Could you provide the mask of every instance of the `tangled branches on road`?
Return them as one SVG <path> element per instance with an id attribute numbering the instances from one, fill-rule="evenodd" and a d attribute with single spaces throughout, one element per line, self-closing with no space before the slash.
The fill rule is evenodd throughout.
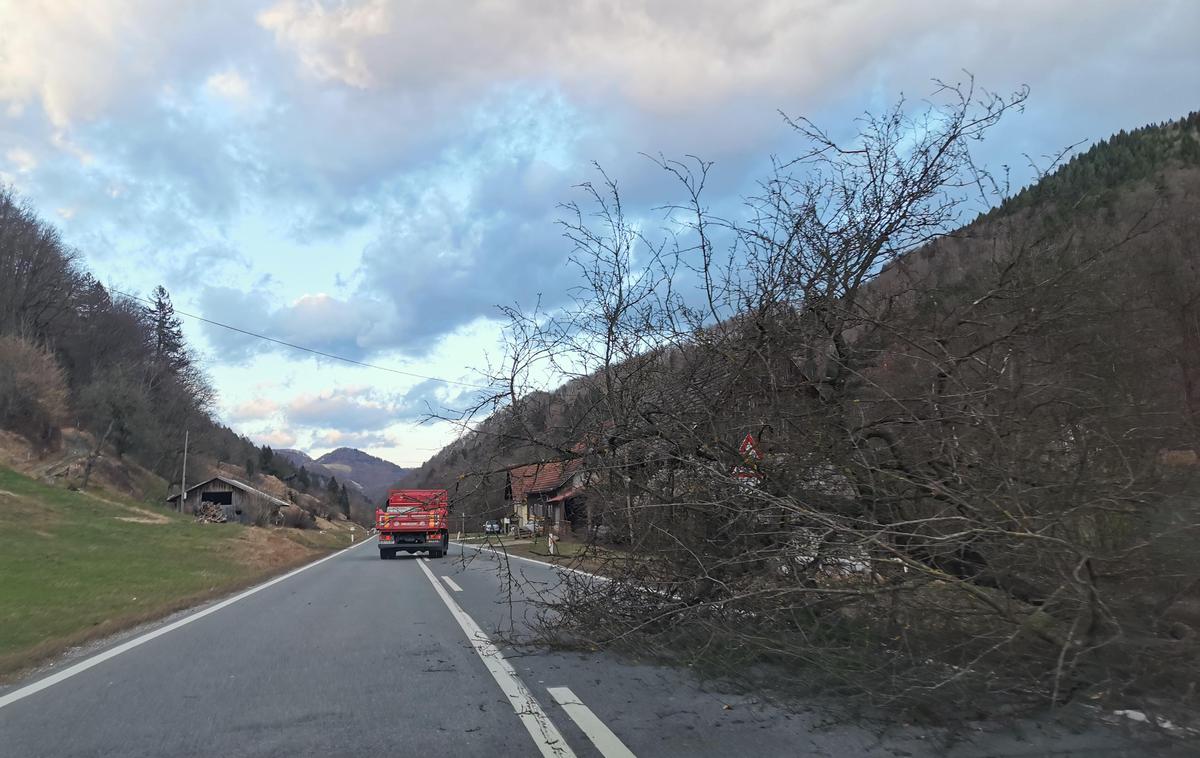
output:
<path id="1" fill-rule="evenodd" d="M 612 581 L 572 582 L 548 601 L 545 633 L 556 640 L 615 646 L 702 662 L 714 673 L 740 681 L 781 673 L 882 701 L 988 701 L 1000 697 L 1058 703 L 1083 697 L 1120 703 L 1166 695 L 1185 705 L 1195 698 L 1200 607 L 1195 466 L 1172 466 L 1172 451 L 1196 446 L 1198 422 L 1191 377 L 1164 346 L 1194 341 L 1194 303 L 1155 297 L 1155 276 L 1195 277 L 1178 259 L 1144 256 L 1148 230 L 1167 235 L 1135 198 L 1111 220 L 995 214 L 946 237 L 975 191 L 1001 190 L 971 159 L 968 146 L 1024 100 L 944 87 L 949 104 L 912 117 L 901 106 L 863 122 L 863 132 L 846 147 L 803 120 L 793 124 L 813 148 L 797 161 L 778 165 L 741 223 L 711 218 L 701 198 L 709 165 L 662 162 L 690 197 L 673 212 L 674 244 L 650 244 L 625 214 L 615 183 L 587 187 L 596 216 L 575 209 L 566 225 L 584 281 L 571 310 L 556 317 L 514 311 L 507 365 L 493 378 L 507 405 L 503 437 L 572 461 L 586 500 L 572 520 L 589 545 L 583 557 Z M 577 377 L 556 395 L 525 393 L 528 378 L 548 366 Z M 737 445 L 747 433 L 757 436 L 760 455 L 747 458 Z"/>

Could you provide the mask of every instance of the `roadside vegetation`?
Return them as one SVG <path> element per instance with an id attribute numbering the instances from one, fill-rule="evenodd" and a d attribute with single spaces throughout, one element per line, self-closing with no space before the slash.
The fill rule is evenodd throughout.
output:
<path id="1" fill-rule="evenodd" d="M 329 544 L 302 545 L 286 536 L 296 530 L 198 524 L 186 517 L 101 491 L 74 492 L 44 484 L 0 466 L 0 630 L 0 680 L 66 649 L 249 585 L 283 569 L 311 560 L 324 550 L 349 544 L 344 530 L 328 537 Z"/>

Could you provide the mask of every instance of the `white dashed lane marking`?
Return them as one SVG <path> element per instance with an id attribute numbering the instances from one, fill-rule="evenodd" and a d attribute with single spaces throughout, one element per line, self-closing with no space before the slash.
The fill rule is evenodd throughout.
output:
<path id="1" fill-rule="evenodd" d="M 605 758 L 636 758 L 623 742 L 567 687 L 549 687 L 548 692 L 579 727 Z"/>
<path id="2" fill-rule="evenodd" d="M 453 599 L 426 565 L 429 561 L 417 561 L 418 565 L 468 638 L 473 648 L 510 702 L 520 721 L 525 727 L 544 758 L 575 758 L 575 754 L 564 738 L 510 664 L 478 625 Z"/>

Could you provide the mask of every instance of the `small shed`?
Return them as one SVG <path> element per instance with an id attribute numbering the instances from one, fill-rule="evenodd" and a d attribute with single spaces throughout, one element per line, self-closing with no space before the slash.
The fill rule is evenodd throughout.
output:
<path id="1" fill-rule="evenodd" d="M 223 476 L 216 476 L 190 487 L 184 495 L 182 511 L 186 513 L 195 513 L 206 503 L 221 506 L 228 522 L 254 523 L 256 515 L 266 510 L 269 515 L 281 507 L 285 507 L 291 504 L 252 487 L 246 483 Z M 177 493 L 166 500 L 178 509 L 180 495 Z"/>

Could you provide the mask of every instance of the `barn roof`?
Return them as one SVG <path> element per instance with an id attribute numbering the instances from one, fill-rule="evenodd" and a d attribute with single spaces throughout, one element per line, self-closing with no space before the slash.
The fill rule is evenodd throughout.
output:
<path id="1" fill-rule="evenodd" d="M 277 505 L 284 506 L 292 505 L 291 503 L 277 498 L 240 481 L 219 475 L 189 487 L 185 495 L 189 496 L 192 492 L 205 487 L 216 481 L 220 481 L 242 491 L 268 500 Z M 179 492 L 167 498 L 167 502 L 175 502 L 179 497 Z"/>

